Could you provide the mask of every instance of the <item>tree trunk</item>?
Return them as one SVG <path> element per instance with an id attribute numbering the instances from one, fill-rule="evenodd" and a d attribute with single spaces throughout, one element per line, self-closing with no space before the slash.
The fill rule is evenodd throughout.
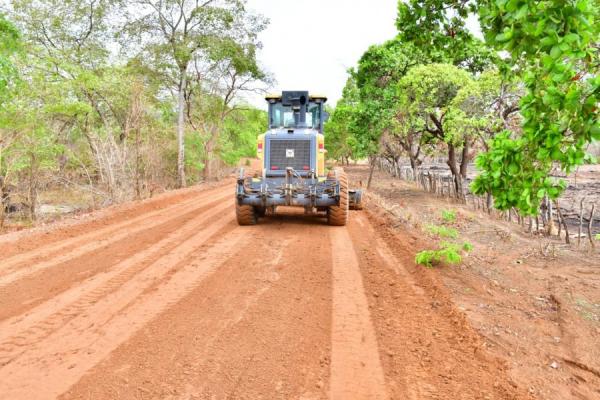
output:
<path id="1" fill-rule="evenodd" d="M 140 129 L 141 128 L 137 127 L 135 133 L 136 131 L 135 152 L 136 156 L 135 157 L 135 182 L 136 198 L 139 200 L 142 196 L 141 179 L 142 180 L 141 174 L 142 176 L 141 165 L 141 156 L 140 147 L 141 143 L 140 134 Z"/>
<path id="2" fill-rule="evenodd" d="M 467 179 L 467 173 L 468 165 L 470 161 L 469 150 L 470 152 L 470 144 L 468 139 L 465 139 L 463 145 L 462 153 L 462 157 L 460 167 L 460 174 L 463 179 Z"/>
<path id="3" fill-rule="evenodd" d="M 409 157 L 411 168 L 413 172 L 413 176 L 416 176 L 418 167 L 418 162 L 417 160 L 411 152 L 409 152 Z"/>
<path id="4" fill-rule="evenodd" d="M 211 166 L 213 149 L 212 138 L 207 141 L 207 142 L 205 146 L 205 164 L 203 173 L 204 179 L 205 181 L 209 181 L 212 177 L 212 164 Z"/>
<path id="5" fill-rule="evenodd" d="M 36 211 L 35 213 L 37 202 L 37 159 L 35 154 L 31 154 L 30 157 L 29 181 L 29 191 L 28 196 L 30 220 L 35 221 L 36 219 Z"/>
<path id="6" fill-rule="evenodd" d="M 372 157 L 371 162 L 371 166 L 367 184 L 367 189 L 369 189 L 371 184 L 373 174 L 377 158 L 376 157 Z"/>
<path id="7" fill-rule="evenodd" d="M 0 232 L 4 226 L 6 214 L 6 210 L 8 206 L 8 194 L 5 190 L 4 184 L 4 180 L 3 176 L 0 176 Z"/>
<path id="8" fill-rule="evenodd" d="M 454 179 L 454 183 L 457 194 L 461 188 L 460 177 L 460 171 L 457 165 L 456 154 L 456 150 L 454 144 L 448 144 L 448 159 L 447 163 L 451 171 L 452 175 Z"/>
<path id="9" fill-rule="evenodd" d="M 185 92 L 187 72 L 187 68 L 181 68 L 180 72 L 181 76 L 178 91 L 178 118 L 177 131 L 178 153 L 177 163 L 178 179 L 178 183 L 179 187 L 186 187 L 185 166 L 184 132 L 184 122 Z"/>

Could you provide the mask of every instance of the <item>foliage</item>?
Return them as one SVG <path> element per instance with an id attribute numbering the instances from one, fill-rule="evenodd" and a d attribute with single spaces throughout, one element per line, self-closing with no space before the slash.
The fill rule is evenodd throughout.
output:
<path id="1" fill-rule="evenodd" d="M 443 210 L 442 213 L 442 219 L 447 223 L 452 223 L 456 221 L 457 216 L 456 211 L 452 210 Z"/>
<path id="2" fill-rule="evenodd" d="M 430 64 L 428 65 L 418 66 L 410 70 L 408 74 L 399 81 L 397 91 L 400 98 L 399 105 L 409 117 L 408 118 L 417 129 L 423 130 L 441 140 L 458 144 L 461 142 L 461 138 L 456 131 L 449 131 L 443 128 L 445 117 L 453 101 L 461 89 L 470 84 L 472 79 L 469 73 L 457 67 L 447 64 Z M 452 132 L 456 135 L 448 135 Z"/>
<path id="3" fill-rule="evenodd" d="M 585 146 L 592 141 L 600 139 L 600 123 L 597 110 L 600 91 L 600 78 L 597 74 L 599 62 L 597 48 L 600 30 L 599 16 L 600 8 L 593 1 L 581 0 L 566 3 L 555 0 L 535 2 L 517 1 L 482 2 L 480 14 L 487 42 L 499 49 L 508 51 L 511 56 L 510 62 L 523 78 L 527 93 L 521 101 L 521 111 L 523 118 L 523 131 L 521 136 L 515 138 L 508 130 L 491 141 L 491 151 L 480 156 L 477 164 L 481 172 L 471 188 L 478 194 L 489 192 L 494 195 L 496 208 L 505 209 L 516 207 L 526 214 L 535 214 L 542 198 L 547 195 L 552 199 L 557 198 L 564 188 L 564 184 L 547 177 L 556 162 L 567 174 L 585 161 Z"/>
<path id="4" fill-rule="evenodd" d="M 464 150 L 460 168 L 458 162 L 457 149 L 462 148 L 467 151 L 472 140 L 469 130 L 452 129 L 453 125 L 448 123 L 448 116 L 453 115 L 454 101 L 460 90 L 472 84 L 473 79 L 470 73 L 451 64 L 428 64 L 412 68 L 399 82 L 397 86 L 397 92 L 399 97 L 398 106 L 402 111 L 403 117 L 400 122 L 408 131 L 419 132 L 425 137 L 425 142 L 431 146 L 441 144 L 447 148 L 448 159 L 447 163 L 454 178 L 456 190 L 459 191 L 462 187 L 462 178 L 466 178 L 466 164 L 469 160 L 468 152 Z"/>
<path id="5" fill-rule="evenodd" d="M 440 225 L 442 226 L 434 225 L 428 225 L 426 228 L 429 233 L 444 238 L 458 239 L 459 233 L 457 229 Z"/>
<path id="6" fill-rule="evenodd" d="M 456 137 L 460 136 L 478 139 L 480 146 L 487 150 L 489 140 L 508 127 L 515 129 L 518 123 L 515 113 L 519 110 L 518 103 L 522 95 L 522 91 L 517 80 L 513 78 L 507 78 L 494 69 L 490 69 L 483 72 L 459 90 L 451 105 L 445 118 L 446 122 L 446 128 L 450 134 Z"/>
<path id="7" fill-rule="evenodd" d="M 18 50 L 20 39 L 20 34 L 16 27 L 0 13 L 0 106 L 7 95 L 7 91 L 11 81 L 15 77 L 16 73 L 13 63 L 11 61 L 11 56 Z"/>
<path id="8" fill-rule="evenodd" d="M 449 242 L 442 242 L 437 250 L 425 250 L 418 253 L 415 258 L 415 263 L 419 265 L 423 265 L 430 268 L 435 264 L 443 262 L 450 265 L 460 264 L 462 261 L 462 257 L 460 253 L 461 249 L 460 246 Z"/>
<path id="9" fill-rule="evenodd" d="M 256 60 L 256 52 L 260 45 L 256 37 L 266 26 L 268 22 L 264 17 L 248 12 L 243 0 L 226 0 L 201 2 L 190 0 L 143 0 L 138 2 L 140 8 L 130 14 L 124 29 L 123 47 L 129 48 L 142 45 L 136 61 L 149 70 L 173 92 L 177 106 L 177 170 L 179 186 L 187 184 L 185 166 L 200 165 L 195 162 L 185 163 L 186 122 L 198 134 L 204 136 L 202 152 L 204 159 L 202 166 L 206 180 L 210 179 L 214 154 L 218 146 L 219 136 L 223 130 L 225 117 L 232 111 L 232 102 L 239 91 L 249 90 L 252 82 L 266 80 L 266 74 L 260 69 Z M 199 144 L 199 138 L 192 138 L 192 142 Z"/>
<path id="10" fill-rule="evenodd" d="M 256 36 L 266 25 L 265 18 L 246 12 L 243 1 L 227 0 L 206 3 L 208 8 L 196 10 L 194 1 L 140 1 L 133 16 L 124 11 L 134 11 L 122 2 L 111 0 L 62 1 L 49 0 L 13 0 L 6 16 L 0 15 L 0 168 L 2 181 L 18 192 L 21 198 L 28 197 L 31 210 L 35 211 L 35 193 L 48 187 L 67 185 L 92 192 L 103 204 L 151 194 L 154 187 L 176 186 L 178 149 L 177 145 L 178 103 L 177 91 L 183 62 L 189 60 L 185 75 L 183 132 L 186 144 L 192 150 L 187 165 L 191 183 L 199 179 L 207 164 L 207 143 L 216 163 L 235 164 L 241 157 L 254 155 L 256 135 L 265 127 L 264 112 L 241 105 L 240 92 L 256 89 L 252 83 L 268 79 L 256 62 L 256 52 L 260 45 Z M 193 26 L 187 37 L 178 26 L 174 43 L 161 37 L 160 12 L 179 11 L 180 3 Z M 10 101 L 2 103 L 2 97 L 10 94 Z M 166 8 L 153 9 L 151 5 L 159 5 Z"/>
<path id="11" fill-rule="evenodd" d="M 359 91 L 360 106 L 363 114 L 362 125 L 357 131 L 357 141 L 369 143 L 370 154 L 374 154 L 381 150 L 392 154 L 395 141 L 407 152 L 413 163 L 417 164 L 420 152 L 420 136 L 411 130 L 399 129 L 399 125 L 394 122 L 400 117 L 401 109 L 398 104 L 398 94 L 396 88 L 397 83 L 402 79 L 411 68 L 427 60 L 427 56 L 421 51 L 410 43 L 404 43 L 394 38 L 380 45 L 371 46 L 360 59 L 354 75 Z M 391 140 L 381 140 L 386 131 Z"/>
<path id="12" fill-rule="evenodd" d="M 426 231 L 430 234 L 435 235 L 441 238 L 450 239 L 453 241 L 441 240 L 436 249 L 430 250 L 424 250 L 418 253 L 415 258 L 415 263 L 421 265 L 431 268 L 434 265 L 442 262 L 451 265 L 462 263 L 462 253 L 468 253 L 473 250 L 473 246 L 470 242 L 465 242 L 461 244 L 455 243 L 459 236 L 459 232 L 457 229 L 443 225 L 426 225 Z M 450 224 L 456 222 L 456 212 L 453 210 L 442 210 L 442 218 L 445 224 Z"/>
<path id="13" fill-rule="evenodd" d="M 348 161 L 351 157 L 356 160 L 366 155 L 370 146 L 363 141 L 357 139 L 361 137 L 360 132 L 360 123 L 363 112 L 360 103 L 358 90 L 354 77 L 351 75 L 347 80 L 346 84 L 343 90 L 342 97 L 338 102 L 335 109 L 332 112 L 329 108 L 330 116 L 324 127 L 325 141 L 329 158 Z"/>
<path id="14" fill-rule="evenodd" d="M 265 111 L 252 108 L 246 108 L 229 115 L 225 122 L 223 133 L 220 138 L 220 158 L 226 163 L 230 165 L 235 165 L 242 157 L 256 157 L 256 139 L 259 134 L 262 133 L 267 125 L 267 114 Z"/>
<path id="15" fill-rule="evenodd" d="M 466 27 L 465 21 L 470 11 L 474 10 L 474 5 L 467 0 L 456 2 L 446 2 L 438 0 L 411 0 L 398 2 L 398 13 L 396 24 L 398 31 L 398 40 L 404 43 L 411 43 L 426 53 L 430 62 L 439 63 L 450 63 L 474 73 L 484 71 L 499 61 L 493 50 L 470 32 Z"/>

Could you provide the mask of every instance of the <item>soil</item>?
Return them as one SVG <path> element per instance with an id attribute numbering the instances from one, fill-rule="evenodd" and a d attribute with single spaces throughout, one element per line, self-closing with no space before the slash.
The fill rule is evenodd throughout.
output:
<path id="1" fill-rule="evenodd" d="M 410 184 L 393 178 L 383 172 L 375 171 L 371 189 L 367 195 L 369 212 L 384 225 L 389 234 L 396 237 L 408 234 L 405 250 L 413 255 L 420 250 L 437 248 L 437 239 L 426 233 L 428 225 L 450 225 L 460 232 L 459 241 L 473 244 L 474 250 L 457 266 L 438 265 L 432 271 L 450 293 L 451 300 L 466 317 L 469 323 L 477 332 L 487 352 L 505 361 L 509 378 L 536 397 L 542 399 L 600 399 L 600 249 L 592 250 L 587 242 L 583 242 L 578 250 L 576 239 L 570 247 L 557 239 L 532 234 L 518 224 L 500 221 L 451 200 L 434 197 Z M 368 170 L 365 166 L 347 168 L 356 185 L 367 181 Z M 442 210 L 456 211 L 457 220 L 450 224 L 443 222 Z"/>
<path id="2" fill-rule="evenodd" d="M 514 244 L 533 246 L 538 239 L 514 236 L 516 243 L 476 242 L 476 249 L 461 267 L 427 269 L 414 264 L 415 253 L 432 242 L 413 223 L 419 212 L 428 212 L 433 219 L 439 202 L 412 188 L 395 189 L 379 174 L 364 211 L 352 211 L 347 227 L 328 227 L 325 218 L 304 215 L 297 209 L 278 209 L 278 214 L 261 220 L 257 226 L 241 227 L 234 221 L 233 180 L 162 194 L 150 200 L 118 206 L 78 219 L 0 236 L 0 399 L 468 399 L 599 398 L 598 267 L 592 259 L 563 253 L 552 260 L 539 257 L 524 257 Z M 471 233 L 477 226 L 497 223 L 475 218 L 460 208 L 460 230 L 485 242 L 496 235 Z M 414 216 L 410 223 L 387 211 L 391 201 Z M 354 182 L 363 179 L 366 168 L 348 168 Z M 556 261 L 564 255 L 569 264 Z M 515 265 L 517 254 L 522 263 Z"/>

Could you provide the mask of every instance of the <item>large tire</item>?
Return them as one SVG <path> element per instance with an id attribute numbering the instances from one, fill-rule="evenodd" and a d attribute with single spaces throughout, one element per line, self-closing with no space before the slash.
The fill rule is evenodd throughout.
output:
<path id="1" fill-rule="evenodd" d="M 348 180 L 345 171 L 338 169 L 335 171 L 331 171 L 328 176 L 329 179 L 333 178 L 337 175 L 340 187 L 340 198 L 339 205 L 335 206 L 329 206 L 327 214 L 328 224 L 334 226 L 345 226 L 348 220 L 349 208 Z"/>
<path id="2" fill-rule="evenodd" d="M 238 224 L 242 226 L 253 225 L 257 224 L 257 215 L 254 207 L 250 205 L 240 205 L 236 198 L 235 202 L 236 206 L 236 215 Z"/>

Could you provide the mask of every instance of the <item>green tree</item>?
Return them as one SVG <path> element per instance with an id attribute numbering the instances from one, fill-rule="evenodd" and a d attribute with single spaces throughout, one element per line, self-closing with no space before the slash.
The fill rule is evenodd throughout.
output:
<path id="1" fill-rule="evenodd" d="M 0 13 L 0 106 L 1 106 L 8 93 L 9 86 L 16 74 L 13 62 L 11 60 L 12 55 L 16 52 L 19 46 L 20 38 L 20 34 L 13 24 L 5 18 L 5 16 Z"/>
<path id="2" fill-rule="evenodd" d="M 480 147 L 487 151 L 489 147 L 489 141 L 504 129 L 519 129 L 520 120 L 518 116 L 520 98 L 523 94 L 518 81 L 514 79 L 510 80 L 505 79 L 496 69 L 485 71 L 477 76 L 467 85 L 461 88 L 452 102 L 452 106 L 446 118 L 448 127 L 459 136 L 463 132 L 478 139 Z"/>
<path id="3" fill-rule="evenodd" d="M 429 64 L 412 68 L 398 83 L 397 89 L 400 99 L 398 103 L 404 114 L 403 121 L 413 131 L 424 132 L 430 137 L 429 141 L 443 143 L 447 147 L 448 157 L 447 163 L 454 178 L 456 189 L 461 190 L 462 186 L 463 170 L 466 175 L 466 165 L 469 160 L 469 149 L 472 139 L 467 135 L 456 130 L 448 129 L 447 116 L 451 111 L 453 102 L 460 90 L 471 83 L 472 79 L 471 75 L 466 71 L 450 64 Z M 457 152 L 461 147 L 463 151 L 459 164 Z"/>
<path id="4" fill-rule="evenodd" d="M 207 51 L 209 67 L 208 71 L 197 63 L 194 63 L 190 80 L 186 93 L 186 111 L 187 121 L 191 126 L 196 134 L 201 134 L 203 143 L 204 165 L 203 172 L 205 180 L 211 180 L 215 153 L 224 154 L 217 148 L 225 142 L 218 137 L 223 133 L 226 119 L 247 106 L 237 104 L 236 99 L 242 94 L 258 90 L 269 78 L 258 65 L 256 58 L 256 50 L 260 44 L 256 41 L 257 33 L 263 28 L 254 26 L 235 33 L 236 38 L 217 38 Z"/>
<path id="5" fill-rule="evenodd" d="M 389 148 L 398 144 L 407 154 L 413 167 L 417 168 L 420 152 L 420 143 L 412 131 L 408 132 L 398 128 L 397 120 L 403 111 L 398 108 L 398 93 L 395 87 L 412 67 L 428 61 L 428 56 L 410 43 L 404 43 L 397 39 L 385 42 L 384 44 L 371 46 L 363 55 L 359 61 L 355 77 L 359 89 L 362 111 L 362 120 L 365 128 L 360 131 L 361 137 L 371 144 L 370 148 L 376 152 L 381 149 L 389 153 L 394 160 L 398 155 L 393 156 L 394 151 Z M 387 132 L 386 140 L 382 140 L 382 135 Z"/>
<path id="6" fill-rule="evenodd" d="M 522 78 L 527 92 L 521 100 L 522 130 L 517 133 L 507 130 L 493 138 L 490 144 L 490 151 L 480 156 L 477 162 L 481 172 L 471 188 L 478 194 L 491 193 L 495 196 L 495 206 L 502 210 L 516 207 L 526 214 L 535 214 L 543 197 L 557 198 L 565 185 L 548 177 L 555 164 L 568 173 L 585 160 L 585 148 L 591 141 L 600 139 L 600 129 L 597 108 L 600 83 L 598 76 L 598 46 L 600 30 L 598 2 L 591 0 L 560 1 L 552 0 L 533 2 L 521 0 L 472 0 L 460 1 L 428 0 L 422 1 L 412 0 L 407 3 L 399 2 L 398 26 L 401 38 L 426 46 L 434 53 L 451 54 L 454 64 L 468 54 L 472 37 L 465 27 L 465 22 L 470 13 L 478 13 L 487 45 L 510 53 L 510 58 L 502 62 L 496 61 L 503 73 Z"/>
<path id="7" fill-rule="evenodd" d="M 209 0 L 201 2 L 193 0 L 137 0 L 139 6 L 128 20 L 127 30 L 134 39 L 143 39 L 141 59 L 152 63 L 151 68 L 157 69 L 165 77 L 165 81 L 175 88 L 177 103 L 177 167 L 179 186 L 185 186 L 185 152 L 184 148 L 186 97 L 191 66 L 203 66 L 196 73 L 208 72 L 212 64 L 205 61 L 214 61 L 215 56 L 230 57 L 231 46 L 239 37 L 239 32 L 247 32 L 249 36 L 255 37 L 256 33 L 265 28 L 265 22 L 262 17 L 251 15 L 246 11 L 244 1 L 240 0 Z"/>
<path id="8" fill-rule="evenodd" d="M 597 108 L 600 92 L 598 45 L 600 38 L 599 8 L 597 2 L 582 0 L 567 2 L 554 0 L 534 2 L 512 1 L 482 2 L 479 11 L 487 42 L 511 54 L 510 64 L 522 75 L 527 92 L 520 104 L 523 119 L 522 134 L 518 136 L 507 130 L 493 139 L 490 151 L 478 157 L 477 164 L 481 171 L 472 187 L 475 193 L 492 193 L 495 199 L 495 206 L 500 209 L 518 208 L 526 214 L 536 214 L 542 198 L 547 195 L 551 198 L 558 197 L 564 188 L 564 184 L 548 177 L 556 162 L 567 174 L 584 162 L 586 145 L 595 140 L 600 140 L 600 124 Z"/>
<path id="9" fill-rule="evenodd" d="M 330 118 L 325 124 L 324 130 L 326 142 L 325 142 L 328 153 L 328 157 L 348 163 L 350 158 L 357 159 L 364 156 L 364 153 L 359 146 L 357 135 L 359 135 L 355 121 L 360 101 L 357 87 L 353 77 L 349 76 L 343 90 L 341 99 L 337 103 L 333 111 L 329 110 L 330 114 Z"/>
<path id="10" fill-rule="evenodd" d="M 454 1 L 428 0 L 398 1 L 398 13 L 396 24 L 398 31 L 398 40 L 404 43 L 410 43 L 427 55 L 428 59 L 436 63 L 449 63 L 466 69 L 473 73 L 484 71 L 500 61 L 493 49 L 477 38 L 466 28 L 466 19 L 470 13 L 476 11 L 476 3 L 469 0 Z"/>

